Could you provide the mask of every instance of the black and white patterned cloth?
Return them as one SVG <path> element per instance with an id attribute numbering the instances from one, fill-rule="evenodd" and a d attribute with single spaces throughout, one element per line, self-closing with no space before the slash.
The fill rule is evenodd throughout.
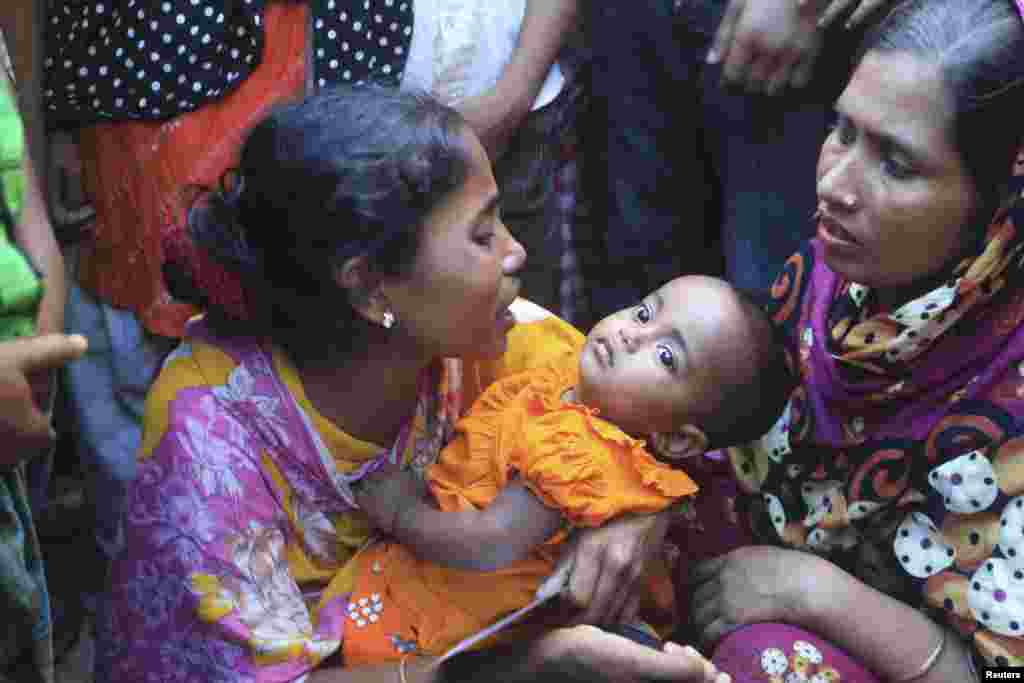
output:
<path id="1" fill-rule="evenodd" d="M 48 0 L 44 98 L 51 124 L 83 124 L 103 120 L 143 119 L 160 120 L 189 111 L 222 97 L 240 84 L 260 62 L 265 38 L 263 15 L 267 0 Z M 413 0 L 310 0 L 313 25 L 314 79 L 318 86 L 371 81 L 398 86 L 407 59 L 413 28 Z"/>

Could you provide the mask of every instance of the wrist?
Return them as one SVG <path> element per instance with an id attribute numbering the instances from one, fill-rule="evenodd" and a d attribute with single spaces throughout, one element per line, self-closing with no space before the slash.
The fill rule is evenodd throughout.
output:
<path id="1" fill-rule="evenodd" d="M 399 683 L 443 683 L 442 669 L 434 664 L 435 659 L 426 657 L 409 657 L 408 655 L 399 662 Z"/>
<path id="2" fill-rule="evenodd" d="M 832 563 L 816 555 L 793 550 L 802 557 L 792 576 L 786 601 L 789 608 L 791 622 L 817 632 L 819 625 L 832 623 L 833 618 L 829 611 L 835 606 L 847 604 L 842 595 L 846 586 L 845 575 Z"/>

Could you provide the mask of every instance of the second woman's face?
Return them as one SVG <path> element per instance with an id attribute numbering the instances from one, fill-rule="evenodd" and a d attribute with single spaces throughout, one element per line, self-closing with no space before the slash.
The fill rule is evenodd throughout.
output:
<path id="1" fill-rule="evenodd" d="M 467 129 L 462 135 L 469 162 L 466 180 L 431 212 L 424 227 L 416 262 L 410 274 L 383 287 L 404 334 L 410 335 L 421 353 L 431 356 L 459 356 L 496 357 L 505 351 L 507 334 L 514 323 L 508 307 L 518 295 L 520 286 L 518 275 L 527 257 L 522 245 L 512 237 L 500 218 L 500 198 L 489 160 L 476 135 Z"/>
<path id="2" fill-rule="evenodd" d="M 868 52 L 837 103 L 839 123 L 823 144 L 817 171 L 818 236 L 824 248 L 825 262 L 836 272 L 856 282 L 879 289 L 912 287 L 937 274 L 966 247 L 968 227 L 974 207 L 974 187 L 950 138 L 951 109 L 938 68 L 908 53 Z"/>

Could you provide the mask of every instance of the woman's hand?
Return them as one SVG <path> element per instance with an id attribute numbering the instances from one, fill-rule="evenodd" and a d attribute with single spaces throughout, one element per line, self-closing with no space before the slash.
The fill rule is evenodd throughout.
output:
<path id="1" fill-rule="evenodd" d="M 600 683 L 604 682 L 625 683 L 657 681 L 672 681 L 676 683 L 729 683 L 730 676 L 718 672 L 714 665 L 692 648 L 669 642 L 659 651 L 591 626 L 582 625 L 557 630 L 545 636 L 538 641 L 532 657 L 538 660 L 539 675 L 535 680 L 546 681 Z"/>
<path id="2" fill-rule="evenodd" d="M 692 604 L 693 622 L 702 643 L 706 645 L 714 644 L 731 631 L 741 626 L 755 622 L 780 621 L 800 625 L 814 596 L 813 587 L 829 585 L 828 573 L 834 570 L 834 565 L 812 554 L 766 546 L 741 547 L 725 555 L 698 564 L 691 573 Z"/>
<path id="3" fill-rule="evenodd" d="M 562 561 L 574 562 L 567 597 L 584 610 L 579 619 L 579 623 L 606 624 L 631 621 L 635 618 L 639 603 L 638 581 L 643 574 L 648 559 L 660 552 L 667 531 L 671 513 L 666 511 L 655 515 L 631 515 L 622 517 L 597 528 L 582 530 L 574 541 L 564 552 Z"/>

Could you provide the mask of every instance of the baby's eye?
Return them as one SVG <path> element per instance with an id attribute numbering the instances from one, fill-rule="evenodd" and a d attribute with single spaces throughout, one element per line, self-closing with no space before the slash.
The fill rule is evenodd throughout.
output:
<path id="1" fill-rule="evenodd" d="M 657 353 L 659 362 L 671 371 L 675 371 L 676 367 L 676 360 L 672 351 L 670 348 L 663 346 L 659 346 L 656 351 Z"/>
<path id="2" fill-rule="evenodd" d="M 651 319 L 651 313 L 650 309 L 646 303 L 639 305 L 635 313 L 636 318 L 640 323 L 644 324 L 648 323 Z"/>

